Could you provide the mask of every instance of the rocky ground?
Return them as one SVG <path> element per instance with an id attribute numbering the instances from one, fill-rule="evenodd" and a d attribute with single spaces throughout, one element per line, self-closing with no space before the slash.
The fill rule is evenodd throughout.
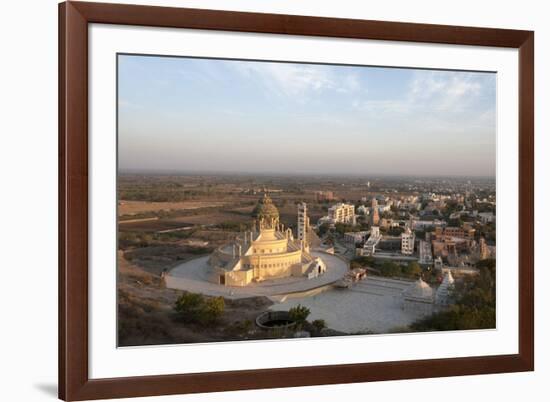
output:
<path id="1" fill-rule="evenodd" d="M 267 310 L 273 303 L 265 297 L 256 297 L 238 300 L 225 300 L 225 310 L 219 322 L 213 325 L 207 326 L 186 322 L 180 318 L 174 309 L 175 301 L 182 292 L 165 288 L 162 283 L 160 275 L 148 272 L 125 259 L 123 252 L 119 252 L 118 259 L 119 263 L 118 286 L 118 326 L 119 330 L 118 345 L 123 346 L 154 345 L 165 344 L 209 342 L 250 339 L 270 338 L 270 334 L 255 327 L 254 320 L 262 312 Z"/>

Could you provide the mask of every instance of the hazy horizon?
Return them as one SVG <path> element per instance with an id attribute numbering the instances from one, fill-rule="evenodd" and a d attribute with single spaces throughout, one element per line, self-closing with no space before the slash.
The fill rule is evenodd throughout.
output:
<path id="1" fill-rule="evenodd" d="M 210 170 L 179 170 L 157 169 L 146 170 L 142 169 L 119 169 L 117 174 L 128 175 L 189 176 L 247 176 L 302 177 L 308 177 L 313 176 L 326 178 L 335 177 L 343 177 L 358 178 L 370 180 L 375 180 L 379 178 L 403 178 L 408 177 L 420 179 L 427 178 L 450 179 L 495 179 L 495 176 L 473 175 L 439 175 L 435 173 L 429 174 L 410 174 L 406 173 L 400 174 L 372 173 L 360 173 L 348 172 L 342 173 L 320 172 L 313 173 L 291 172 L 260 172 L 262 173 L 239 171 L 232 171 L 226 170 L 222 171 Z"/>
<path id="2" fill-rule="evenodd" d="M 118 62 L 118 154 L 120 171 L 161 172 L 225 172 L 229 174 L 276 174 L 382 176 L 469 177 L 495 177 L 496 164 L 496 73 L 487 73 L 246 61 L 120 55 Z"/>

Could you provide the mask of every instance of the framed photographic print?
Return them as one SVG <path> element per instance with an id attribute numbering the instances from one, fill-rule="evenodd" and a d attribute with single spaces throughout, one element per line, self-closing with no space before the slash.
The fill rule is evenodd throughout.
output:
<path id="1" fill-rule="evenodd" d="M 59 398 L 75 400 L 327 384 L 533 370 L 533 188 L 534 32 L 526 31 L 129 5 L 68 2 L 60 4 L 59 205 Z"/>

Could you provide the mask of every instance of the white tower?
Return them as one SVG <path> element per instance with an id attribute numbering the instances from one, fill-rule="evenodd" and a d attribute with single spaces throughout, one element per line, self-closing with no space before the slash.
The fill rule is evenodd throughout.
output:
<path id="1" fill-rule="evenodd" d="M 297 235 L 298 239 L 304 243 L 308 242 L 307 241 L 308 217 L 307 216 L 307 204 L 303 202 L 298 204 L 298 213 L 297 220 L 298 218 L 297 227 Z"/>

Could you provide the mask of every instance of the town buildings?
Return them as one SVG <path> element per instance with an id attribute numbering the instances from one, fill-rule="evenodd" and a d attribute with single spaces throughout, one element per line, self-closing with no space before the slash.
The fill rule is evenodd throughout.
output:
<path id="1" fill-rule="evenodd" d="M 316 201 L 321 202 L 326 201 L 330 201 L 334 200 L 335 197 L 333 192 L 331 191 L 316 191 L 315 194 Z"/>
<path id="2" fill-rule="evenodd" d="M 419 260 L 418 262 L 423 265 L 431 265 L 433 262 L 433 257 L 431 247 L 431 243 L 427 241 L 423 240 L 420 240 L 418 246 L 419 256 Z"/>
<path id="3" fill-rule="evenodd" d="M 468 239 L 473 240 L 475 236 L 475 229 L 471 228 L 472 227 L 466 224 L 462 227 L 457 227 L 449 226 L 443 227 L 439 226 L 435 228 L 435 239 L 439 240 L 456 238 L 463 239 Z"/>
<path id="4" fill-rule="evenodd" d="M 364 242 L 369 232 L 365 231 L 361 231 L 357 232 L 348 232 L 344 233 L 344 242 L 348 244 L 353 246 L 355 244 Z"/>
<path id="5" fill-rule="evenodd" d="M 328 208 L 328 216 L 329 220 L 332 224 L 341 223 L 356 225 L 355 206 L 352 204 L 342 203 L 338 203 Z"/>
<path id="6" fill-rule="evenodd" d="M 495 220 L 495 215 L 491 212 L 479 212 L 477 215 L 480 219 L 482 223 L 486 224 L 489 223 L 493 223 Z"/>

